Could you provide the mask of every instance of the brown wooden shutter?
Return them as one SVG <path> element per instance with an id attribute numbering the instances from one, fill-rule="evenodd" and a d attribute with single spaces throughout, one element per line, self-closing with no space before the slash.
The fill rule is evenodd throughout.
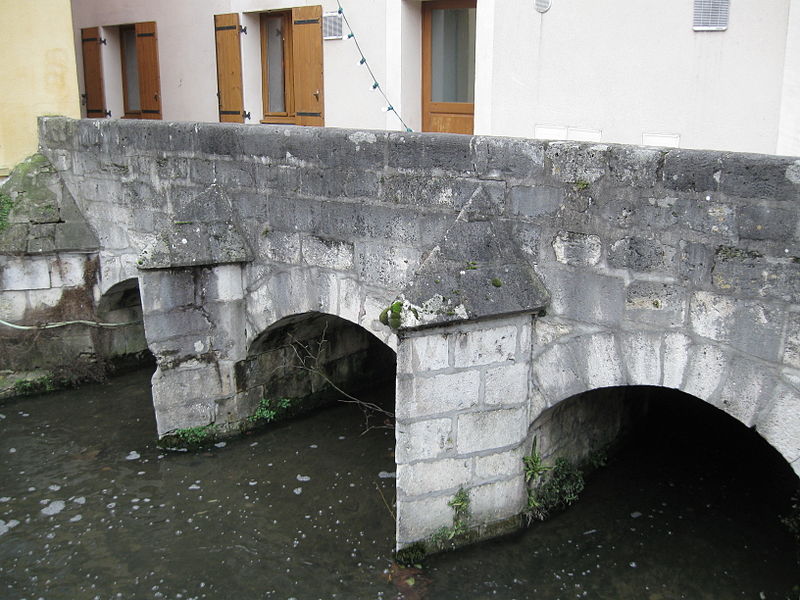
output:
<path id="1" fill-rule="evenodd" d="M 239 17 L 238 13 L 215 15 L 215 27 L 218 91 L 219 117 L 220 122 L 244 122 L 244 113 L 241 52 L 240 45 L 240 28 Z"/>
<path id="2" fill-rule="evenodd" d="M 294 87 L 294 103 L 297 125 L 324 126 L 323 60 L 322 51 L 322 6 L 306 6 L 292 9 L 293 34 L 292 43 Z"/>
<path id="3" fill-rule="evenodd" d="M 137 60 L 138 62 L 140 94 L 141 118 L 148 119 L 161 119 L 160 77 L 159 70 L 156 22 L 142 22 L 135 24 Z"/>
<path id="4" fill-rule="evenodd" d="M 107 116 L 105 104 L 104 89 L 100 49 L 100 32 L 99 27 L 81 29 L 81 37 L 84 75 L 84 93 L 87 118 L 102 118 Z"/>

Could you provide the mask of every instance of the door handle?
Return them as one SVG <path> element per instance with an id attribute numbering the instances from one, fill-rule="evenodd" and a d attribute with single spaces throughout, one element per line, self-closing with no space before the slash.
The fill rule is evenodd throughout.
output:
<path id="1" fill-rule="evenodd" d="M 318 102 L 320 98 L 320 91 L 318 88 L 313 94 L 315 97 Z"/>

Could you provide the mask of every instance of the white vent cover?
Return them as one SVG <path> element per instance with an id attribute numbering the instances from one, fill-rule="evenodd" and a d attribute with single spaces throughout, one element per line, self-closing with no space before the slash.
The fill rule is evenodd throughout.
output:
<path id="1" fill-rule="evenodd" d="M 538 12 L 543 13 L 547 12 L 551 8 L 552 0 L 535 0 L 535 7 Z"/>
<path id="2" fill-rule="evenodd" d="M 337 12 L 332 12 L 323 14 L 323 39 L 328 40 L 339 40 L 343 39 L 343 28 L 342 21 L 343 23 L 342 15 Z"/>
<path id="3" fill-rule="evenodd" d="M 693 29 L 696 31 L 723 31 L 727 29 L 728 25 L 730 0 L 694 0 L 694 8 Z"/>

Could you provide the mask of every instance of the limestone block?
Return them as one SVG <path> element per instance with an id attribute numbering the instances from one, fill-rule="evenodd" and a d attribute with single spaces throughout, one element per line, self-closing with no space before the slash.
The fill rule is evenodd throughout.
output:
<path id="1" fill-rule="evenodd" d="M 555 214 L 563 203 L 565 194 L 563 187 L 541 186 L 515 186 L 510 189 L 509 194 L 510 209 L 512 214 L 530 217 L 549 216 Z"/>
<path id="2" fill-rule="evenodd" d="M 486 484 L 471 488 L 469 492 L 471 513 L 473 521 L 481 523 L 489 523 L 513 516 L 521 512 L 525 507 L 527 499 L 527 492 L 523 476 L 521 474 L 509 480 Z"/>
<path id="3" fill-rule="evenodd" d="M 514 409 L 496 410 L 459 414 L 457 424 L 457 450 L 459 454 L 468 454 L 493 449 L 497 449 L 520 444 L 526 436 L 528 424 L 527 415 L 527 407 Z"/>
<path id="4" fill-rule="evenodd" d="M 266 259 L 271 261 L 295 264 L 299 264 L 301 259 L 300 242 L 300 235 L 297 233 L 290 233 L 270 230 L 259 237 L 259 246 L 261 255 Z"/>
<path id="5" fill-rule="evenodd" d="M 381 323 L 379 318 L 381 313 L 394 299 L 394 296 L 390 297 L 389 294 L 379 296 L 374 293 L 367 293 L 364 300 L 363 309 L 359 314 L 359 324 L 363 327 L 381 337 L 388 333 L 391 333 L 387 327 Z"/>
<path id="6" fill-rule="evenodd" d="M 395 452 L 396 460 L 398 464 L 439 457 L 452 451 L 454 447 L 453 423 L 451 418 L 444 419 L 434 419 L 412 423 L 407 423 L 397 420 L 395 430 L 397 442 Z"/>
<path id="7" fill-rule="evenodd" d="M 548 315 L 598 324 L 617 325 L 621 320 L 625 303 L 624 282 L 622 278 L 596 274 L 591 272 L 574 271 L 546 268 L 540 268 L 540 274 L 543 278 L 545 286 L 551 294 L 551 303 L 548 309 Z"/>
<path id="8" fill-rule="evenodd" d="M 519 477 L 523 477 L 523 462 L 522 458 L 524 453 L 522 446 L 514 449 L 485 456 L 478 456 L 474 457 L 474 466 L 475 477 L 477 481 L 494 480 L 500 478 Z"/>
<path id="9" fill-rule="evenodd" d="M 748 427 L 752 426 L 763 402 L 772 397 L 777 376 L 774 370 L 768 369 L 762 364 L 742 359 L 733 360 L 720 389 L 719 396 L 715 401 L 715 406 L 736 418 Z"/>
<path id="10" fill-rule="evenodd" d="M 277 272 L 269 279 L 267 284 L 270 290 L 273 305 L 278 319 L 285 316 L 317 310 L 319 301 L 315 274 L 308 269 L 296 268 L 289 268 L 288 270 Z"/>
<path id="11" fill-rule="evenodd" d="M 216 421 L 217 409 L 215 399 L 223 397 L 221 383 L 214 365 L 197 366 L 163 370 L 158 368 L 152 379 L 152 390 L 159 437 L 179 428 L 203 426 Z"/>
<path id="12" fill-rule="evenodd" d="M 769 360 L 776 360 L 780 358 L 781 339 L 786 312 L 767 303 L 735 299 L 730 297 L 698 290 L 692 297 L 690 311 L 690 321 L 693 331 L 699 335 L 713 340 L 728 343 L 747 353 Z"/>
<path id="13" fill-rule="evenodd" d="M 398 497 L 397 502 L 397 525 L 396 536 L 399 549 L 409 544 L 426 538 L 442 527 L 451 527 L 453 522 L 453 509 L 447 504 L 451 497 L 446 495 L 432 497 L 412 500 Z"/>
<path id="14" fill-rule="evenodd" d="M 793 238 L 798 217 L 798 213 L 794 204 L 787 206 L 780 206 L 763 203 L 737 206 L 737 218 L 738 234 L 740 239 L 763 240 L 772 240 L 782 243 Z"/>
<path id="15" fill-rule="evenodd" d="M 614 334 L 597 334 L 581 339 L 585 349 L 584 354 L 587 363 L 586 370 L 586 381 L 590 389 L 622 385 L 626 383 L 623 376 L 622 363 L 616 345 Z"/>
<path id="16" fill-rule="evenodd" d="M 563 321 L 548 316 L 543 318 L 539 318 L 534 321 L 533 330 L 533 345 L 535 351 L 563 337 L 571 334 L 574 330 L 574 324 L 569 322 Z"/>
<path id="17" fill-rule="evenodd" d="M 795 389 L 780 383 L 775 390 L 771 402 L 759 413 L 756 424 L 756 430 L 789 462 L 796 473 L 800 475 L 800 411 L 800 393 Z"/>
<path id="18" fill-rule="evenodd" d="M 27 293 L 24 291 L 6 291 L 0 291 L 0 318 L 7 321 L 15 323 L 21 321 L 25 314 L 27 307 Z"/>
<path id="19" fill-rule="evenodd" d="M 421 254 L 418 250 L 410 248 L 391 246 L 385 243 L 375 244 L 367 244 L 361 243 L 356 245 L 356 259 L 360 278 L 365 284 L 384 287 L 391 289 L 398 289 L 410 281 L 418 266 Z"/>
<path id="20" fill-rule="evenodd" d="M 533 382 L 544 397 L 548 406 L 552 406 L 560 401 L 587 389 L 584 379 L 584 365 L 577 359 L 570 344 L 557 344 L 550 347 L 532 361 Z"/>
<path id="21" fill-rule="evenodd" d="M 338 295 L 338 274 L 327 271 L 317 272 L 316 280 L 317 304 L 315 309 L 321 312 L 335 314 L 337 309 Z"/>
<path id="22" fill-rule="evenodd" d="M 783 351 L 783 363 L 800 370 L 800 313 L 793 312 L 788 315 L 788 323 L 785 343 Z"/>
<path id="23" fill-rule="evenodd" d="M 168 340 L 172 338 L 183 336 L 199 336 L 210 335 L 213 325 L 205 311 L 196 307 L 186 307 L 180 310 L 174 310 L 168 313 L 152 313 L 144 312 L 144 322 L 146 334 L 149 343 Z"/>
<path id="24" fill-rule="evenodd" d="M 244 291 L 242 281 L 242 269 L 240 264 L 227 264 L 213 267 L 212 270 L 215 285 L 215 289 L 210 290 L 213 299 L 221 301 L 232 301 L 244 299 Z"/>
<path id="25" fill-rule="evenodd" d="M 547 400 L 540 390 L 536 388 L 532 385 L 529 394 L 529 407 L 528 412 L 530 421 L 534 421 L 548 408 Z"/>
<path id="26" fill-rule="evenodd" d="M 625 316 L 629 319 L 650 326 L 659 326 L 669 328 L 681 327 L 684 323 L 687 309 L 686 293 L 683 288 L 672 284 L 647 281 L 632 281 L 626 289 Z"/>
<path id="27" fill-rule="evenodd" d="M 143 309 L 145 313 L 162 312 L 168 312 L 180 307 L 192 305 L 195 301 L 195 286 L 194 274 L 191 269 L 174 269 L 172 270 L 158 270 L 142 271 L 140 279 L 140 291 Z M 113 269 L 114 263 L 109 263 L 109 270 Z"/>
<path id="28" fill-rule="evenodd" d="M 246 315 L 248 335 L 248 339 L 252 340 L 252 338 L 258 335 L 270 324 L 277 320 L 276 313 L 274 307 L 274 301 L 269 285 L 261 285 L 255 289 L 249 290 L 246 294 Z"/>
<path id="29" fill-rule="evenodd" d="M 552 162 L 553 175 L 557 180 L 565 182 L 574 182 L 591 183 L 598 180 L 606 174 L 608 166 L 608 146 L 603 144 L 589 145 L 575 142 L 560 141 L 556 142 L 550 142 L 545 153 Z"/>
<path id="30" fill-rule="evenodd" d="M 354 262 L 354 246 L 352 242 L 326 239 L 315 236 L 303 236 L 301 240 L 302 255 L 305 263 L 309 265 L 329 268 L 341 271 L 353 270 Z"/>
<path id="31" fill-rule="evenodd" d="M 600 237 L 596 235 L 566 231 L 562 231 L 557 234 L 552 243 L 553 249 L 555 253 L 556 260 L 561 263 L 576 266 L 587 266 L 596 265 L 600 260 L 603 246 Z"/>
<path id="32" fill-rule="evenodd" d="M 460 487 L 468 483 L 471 479 L 472 463 L 471 459 L 457 458 L 444 458 L 434 461 L 418 462 L 411 464 L 400 464 L 397 468 L 397 483 L 398 495 L 417 496 L 435 492 L 448 490 L 453 493 Z"/>
<path id="33" fill-rule="evenodd" d="M 663 377 L 662 386 L 674 389 L 681 389 L 682 384 L 685 372 L 689 359 L 689 351 L 691 344 L 691 340 L 685 335 L 678 333 L 673 333 L 665 335 L 662 349 L 663 353 Z"/>
<path id="34" fill-rule="evenodd" d="M 712 282 L 715 288 L 725 293 L 754 298 L 776 298 L 794 304 L 800 303 L 800 262 L 789 256 L 778 258 L 769 257 L 755 251 L 720 245 L 715 253 L 712 274 Z"/>
<path id="35" fill-rule="evenodd" d="M 65 254 L 60 254 L 49 258 L 50 278 L 53 287 L 76 287 L 84 285 L 84 270 L 86 263 L 86 255 L 82 254 L 77 255 Z"/>
<path id="36" fill-rule="evenodd" d="M 707 345 L 695 346 L 691 350 L 691 357 L 686 372 L 684 385 L 680 388 L 685 392 L 705 401 L 711 402 L 716 391 L 726 372 L 728 359 L 722 349 L 714 345 L 708 344 Z"/>
<path id="37" fill-rule="evenodd" d="M 662 336 L 645 332 L 625 332 L 618 335 L 620 349 L 627 372 L 627 380 L 629 385 L 640 385 L 657 386 L 661 385 L 662 375 L 662 359 L 661 354 Z"/>
<path id="38" fill-rule="evenodd" d="M 661 167 L 664 154 L 663 150 L 638 147 L 634 146 L 614 146 L 609 149 L 608 157 L 609 163 L 609 176 L 619 182 L 633 186 L 647 188 L 652 187 L 658 179 L 659 170 Z"/>
<path id="39" fill-rule="evenodd" d="M 399 345 L 398 360 L 398 371 L 406 373 L 421 373 L 427 371 L 434 371 L 449 368 L 449 344 L 450 334 L 438 329 L 422 330 L 422 335 L 415 335 L 403 339 Z"/>
<path id="40" fill-rule="evenodd" d="M 478 405 L 479 399 L 480 372 L 475 370 L 456 373 L 413 378 L 412 392 L 409 398 L 397 399 L 396 416 L 400 419 L 409 419 L 446 413 L 471 408 Z"/>
<path id="41" fill-rule="evenodd" d="M 362 308 L 361 303 L 362 291 L 358 281 L 350 278 L 337 276 L 338 284 L 338 307 L 336 313 L 339 316 L 355 324 L 359 324 Z"/>
<path id="42" fill-rule="evenodd" d="M 504 361 L 514 360 L 517 347 L 517 326 L 504 325 L 491 328 L 458 332 L 452 337 L 454 364 L 456 368 L 483 365 Z"/>
<path id="43" fill-rule="evenodd" d="M 660 239 L 633 236 L 614 241 L 610 246 L 608 253 L 608 264 L 613 268 L 627 269 L 637 272 L 672 272 L 675 267 L 676 249 L 666 244 Z"/>
<path id="44" fill-rule="evenodd" d="M 22 258 L 3 256 L 0 260 L 0 287 L 6 291 L 46 289 L 51 287 L 49 261 L 48 257 L 26 257 Z"/>
<path id="45" fill-rule="evenodd" d="M 49 288 L 51 289 L 31 290 L 27 292 L 27 301 L 29 309 L 36 310 L 52 308 L 58 305 L 62 301 L 63 290 L 60 288 Z"/>
<path id="46" fill-rule="evenodd" d="M 526 401 L 528 396 L 528 386 L 530 378 L 530 366 L 527 361 L 489 369 L 485 372 L 484 387 L 484 403 L 494 406 L 519 404 Z"/>
<path id="47" fill-rule="evenodd" d="M 544 174 L 545 157 L 544 144 L 535 140 L 493 137 L 478 137 L 473 140 L 474 148 L 474 157 L 470 157 L 481 178 L 488 179 L 527 179 Z"/>

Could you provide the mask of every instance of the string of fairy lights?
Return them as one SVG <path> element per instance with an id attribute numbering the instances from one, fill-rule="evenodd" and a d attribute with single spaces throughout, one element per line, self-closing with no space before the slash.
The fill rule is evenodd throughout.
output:
<path id="1" fill-rule="evenodd" d="M 413 130 L 408 126 L 399 113 L 394 107 L 378 81 L 359 43 L 355 33 L 348 20 L 340 1 L 337 0 L 338 9 L 337 11 L 349 31 L 347 39 L 352 39 L 360 56 L 358 64 L 365 67 L 373 81 L 371 89 L 380 94 L 384 101 L 384 106 L 383 111 L 393 113 L 401 123 L 406 132 L 413 132 Z"/>

